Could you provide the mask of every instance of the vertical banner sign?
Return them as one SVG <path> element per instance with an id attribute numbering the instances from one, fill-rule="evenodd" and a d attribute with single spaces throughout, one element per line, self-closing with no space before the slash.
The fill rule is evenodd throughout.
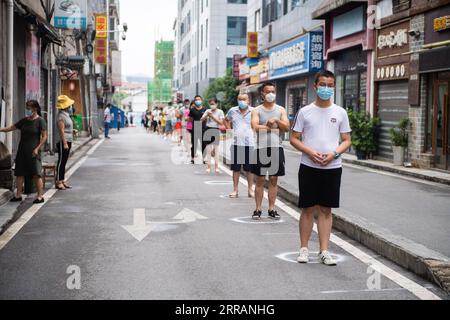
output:
<path id="1" fill-rule="evenodd" d="M 108 57 L 107 38 L 107 26 L 108 28 L 107 19 L 107 15 L 96 15 L 96 32 L 95 55 L 95 62 L 98 64 L 106 65 Z"/>
<path id="2" fill-rule="evenodd" d="M 26 35 L 26 87 L 25 91 L 26 96 L 26 100 L 33 100 L 40 101 L 40 72 L 41 68 L 40 47 L 40 39 L 33 33 L 35 32 L 28 31 Z"/>
<path id="3" fill-rule="evenodd" d="M 54 21 L 55 27 L 63 29 L 80 29 L 85 30 L 87 26 L 87 0 L 55 0 L 55 16 Z"/>
<path id="4" fill-rule="evenodd" d="M 122 56 L 121 51 L 112 51 L 111 55 L 112 61 L 112 86 L 116 87 L 120 87 L 122 84 L 121 78 L 122 70 L 121 64 L 122 60 Z"/>
<path id="5" fill-rule="evenodd" d="M 247 40 L 248 46 L 248 57 L 251 58 L 257 58 L 258 56 L 258 33 L 256 32 L 248 32 L 248 42 Z"/>

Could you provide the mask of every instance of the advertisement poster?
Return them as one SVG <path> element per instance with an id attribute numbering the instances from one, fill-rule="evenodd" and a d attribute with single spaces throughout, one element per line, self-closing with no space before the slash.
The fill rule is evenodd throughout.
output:
<path id="1" fill-rule="evenodd" d="M 32 32 L 28 32 L 26 36 L 26 100 L 33 100 L 40 101 L 40 73 L 41 69 L 40 48 L 40 39 Z"/>
<path id="2" fill-rule="evenodd" d="M 55 27 L 65 29 L 81 29 L 85 30 L 87 26 L 87 0 L 55 0 L 55 16 L 54 21 Z"/>

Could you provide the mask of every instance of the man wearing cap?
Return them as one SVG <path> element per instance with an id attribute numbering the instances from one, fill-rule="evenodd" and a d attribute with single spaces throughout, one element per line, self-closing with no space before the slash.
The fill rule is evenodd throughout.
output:
<path id="1" fill-rule="evenodd" d="M 72 187 L 65 182 L 66 165 L 69 157 L 73 141 L 73 137 L 74 125 L 71 116 L 74 112 L 74 100 L 64 95 L 58 96 L 57 108 L 59 112 L 57 116 L 57 122 L 58 134 L 56 138 L 57 144 L 57 151 L 59 155 L 58 157 L 57 170 L 56 189 L 61 190 L 71 189 Z"/>

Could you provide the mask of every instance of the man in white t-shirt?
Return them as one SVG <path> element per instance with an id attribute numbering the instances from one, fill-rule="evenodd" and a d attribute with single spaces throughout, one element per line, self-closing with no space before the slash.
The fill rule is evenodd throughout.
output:
<path id="1" fill-rule="evenodd" d="M 106 139 L 110 139 L 109 135 L 110 125 L 112 119 L 111 112 L 111 106 L 112 105 L 108 104 L 105 109 L 104 112 L 104 121 L 105 137 Z"/>
<path id="2" fill-rule="evenodd" d="M 342 164 L 341 155 L 351 147 L 351 130 L 346 110 L 332 103 L 335 87 L 335 75 L 329 71 L 321 71 L 316 75 L 314 87 L 317 93 L 317 98 L 315 102 L 301 109 L 297 114 L 291 137 L 291 145 L 303 153 L 299 173 L 299 206 L 302 210 L 300 222 L 300 232 L 301 248 L 298 263 L 309 263 L 309 255 L 308 246 L 314 223 L 314 211 L 318 209 L 318 226 L 320 246 L 319 258 L 320 262 L 335 267 L 336 262 L 328 251 L 332 225 L 332 208 L 340 208 L 340 191 L 342 171 Z"/>

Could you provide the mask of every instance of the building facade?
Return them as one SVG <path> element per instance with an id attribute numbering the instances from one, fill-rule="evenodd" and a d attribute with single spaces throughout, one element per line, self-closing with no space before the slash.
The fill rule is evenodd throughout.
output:
<path id="1" fill-rule="evenodd" d="M 173 99 L 173 95 L 172 86 L 173 82 L 174 52 L 174 41 L 164 41 L 162 40 L 155 43 L 155 55 L 154 78 L 148 83 L 148 102 L 150 106 L 155 103 L 170 103 Z"/>
<path id="2" fill-rule="evenodd" d="M 244 55 L 246 51 L 247 27 L 247 0 L 178 0 L 178 12 L 175 30 L 174 81 L 175 95 L 179 98 L 192 98 L 197 94 L 204 94 L 212 81 L 225 75 L 228 68 L 232 67 L 234 54 Z"/>

